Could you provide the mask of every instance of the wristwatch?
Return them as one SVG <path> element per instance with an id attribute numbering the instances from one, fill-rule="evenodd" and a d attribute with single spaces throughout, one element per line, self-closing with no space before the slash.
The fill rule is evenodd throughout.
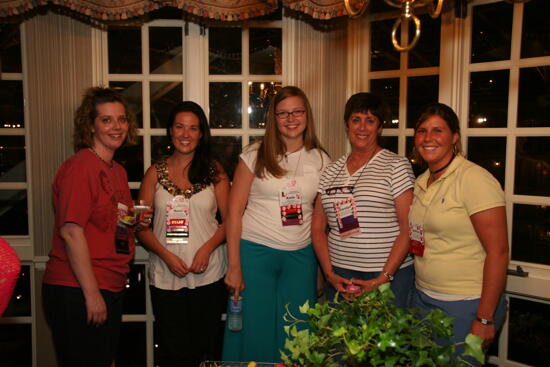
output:
<path id="1" fill-rule="evenodd" d="M 390 282 L 394 280 L 394 276 L 385 271 L 382 272 L 382 273 Z"/>
<path id="2" fill-rule="evenodd" d="M 495 323 L 494 321 L 490 321 L 490 320 L 484 318 L 480 318 L 480 317 L 476 315 L 476 320 L 482 324 L 485 325 L 494 325 Z"/>

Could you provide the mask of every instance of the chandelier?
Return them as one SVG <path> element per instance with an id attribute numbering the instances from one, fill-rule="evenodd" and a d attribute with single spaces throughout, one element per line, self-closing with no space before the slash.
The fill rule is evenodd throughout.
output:
<path id="1" fill-rule="evenodd" d="M 414 9 L 428 7 L 430 16 L 435 19 L 440 15 L 444 0 L 383 0 L 390 6 L 401 9 L 401 14 L 399 18 L 397 18 L 392 28 L 391 37 L 393 46 L 397 51 L 404 52 L 411 50 L 418 42 L 421 32 L 421 23 L 419 18 L 414 13 Z M 347 12 L 350 18 L 358 18 L 365 12 L 371 0 L 344 0 L 344 4 Z M 415 32 L 411 41 L 405 45 L 400 44 L 397 39 L 397 32 L 403 22 L 413 22 L 415 27 Z"/>

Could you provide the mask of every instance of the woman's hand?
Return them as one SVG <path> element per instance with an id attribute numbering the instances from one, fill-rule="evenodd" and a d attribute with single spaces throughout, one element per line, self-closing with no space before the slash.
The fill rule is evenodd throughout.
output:
<path id="1" fill-rule="evenodd" d="M 171 272 L 180 278 L 186 276 L 189 271 L 188 267 L 182 259 L 176 255 L 168 251 L 164 255 L 162 259 L 167 265 Z"/>
<path id="2" fill-rule="evenodd" d="M 148 210 L 143 212 L 136 216 L 136 222 L 134 226 L 134 231 L 140 231 L 144 229 L 149 228 L 152 222 L 153 212 L 152 210 Z"/>
<path id="3" fill-rule="evenodd" d="M 99 291 L 89 295 L 85 295 L 85 300 L 87 315 L 87 323 L 95 326 L 99 326 L 105 323 L 107 319 L 107 308 L 103 297 Z"/>
<path id="4" fill-rule="evenodd" d="M 476 320 L 473 320 L 471 326 L 470 333 L 481 337 L 483 340 L 482 348 L 487 348 L 493 341 L 495 337 L 496 333 L 495 324 L 485 325 L 480 322 Z"/>
<path id="5" fill-rule="evenodd" d="M 325 273 L 325 276 L 328 282 L 333 286 L 335 290 L 342 294 L 346 294 L 346 286 L 352 284 L 352 281 L 348 279 L 342 277 L 338 275 L 332 271 Z"/>
<path id="6" fill-rule="evenodd" d="M 209 262 L 209 258 L 211 253 L 205 246 L 201 246 L 195 254 L 193 261 L 190 268 L 189 269 L 190 272 L 197 273 L 202 273 L 207 269 Z"/>
<path id="7" fill-rule="evenodd" d="M 234 296 L 236 300 L 244 288 L 245 288 L 243 280 L 242 271 L 240 266 L 233 267 L 229 267 L 226 275 L 224 280 L 226 285 Z"/>
<path id="8" fill-rule="evenodd" d="M 365 292 L 369 292 L 375 290 L 382 284 L 386 283 L 389 280 L 383 276 L 379 276 L 379 277 L 373 279 L 367 280 L 363 280 L 353 279 L 353 284 L 359 285 L 360 286 L 362 291 Z"/>
<path id="9" fill-rule="evenodd" d="M 107 319 L 107 308 L 98 286 L 92 266 L 87 243 L 84 233 L 84 229 L 77 224 L 68 222 L 64 224 L 60 229 L 60 235 L 63 239 L 65 244 L 69 263 L 78 281 L 84 296 L 88 323 L 97 326 L 102 325 Z"/>

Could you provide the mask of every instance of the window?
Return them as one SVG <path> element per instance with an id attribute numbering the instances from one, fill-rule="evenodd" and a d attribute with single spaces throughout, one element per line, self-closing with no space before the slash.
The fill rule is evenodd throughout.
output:
<path id="1" fill-rule="evenodd" d="M 238 157 L 243 146 L 263 136 L 265 125 L 265 116 L 271 99 L 281 87 L 282 79 L 282 30 L 279 22 L 272 22 L 265 24 L 259 23 L 240 28 L 211 27 L 208 35 L 209 67 L 209 99 L 210 121 L 214 143 L 211 147 L 231 178 L 238 161 Z"/>
<path id="2" fill-rule="evenodd" d="M 137 189 L 142 178 L 145 169 L 155 160 L 166 153 L 168 142 L 164 139 L 167 116 L 173 106 L 184 99 L 183 84 L 187 78 L 183 71 L 184 59 L 184 23 L 178 20 L 158 20 L 137 28 L 110 28 L 108 32 L 108 80 L 111 87 L 120 91 L 125 95 L 135 113 L 140 133 L 137 145 L 120 149 L 114 158 L 126 168 L 132 188 Z"/>
<path id="3" fill-rule="evenodd" d="M 0 72 L 0 234 L 4 236 L 29 236 L 27 191 L 26 156 L 26 139 L 24 103 L 20 24 L 0 24 L 0 35 L 1 39 L 0 46 L 1 57 Z"/>
<path id="4" fill-rule="evenodd" d="M 493 360 L 500 363 L 519 363 L 536 366 L 546 364 L 543 346 L 550 343 L 547 333 L 542 332 L 544 321 L 550 318 L 548 283 L 550 272 L 550 222 L 547 208 L 550 203 L 549 176 L 550 153 L 546 146 L 550 142 L 549 105 L 545 101 L 550 98 L 550 84 L 548 76 L 550 71 L 550 26 L 543 16 L 550 8 L 550 2 L 542 0 L 533 0 L 526 3 L 514 5 L 508 2 L 475 2 L 469 6 L 472 16 L 470 61 L 466 66 L 469 74 L 469 92 L 468 151 L 481 158 L 478 162 L 490 171 L 502 182 L 506 195 L 510 237 L 510 269 L 519 266 L 530 275 L 526 277 L 509 276 L 507 290 L 509 294 L 509 322 L 501 340 L 498 357 Z"/>
<path id="5" fill-rule="evenodd" d="M 383 127 L 383 133 L 380 141 L 383 147 L 403 155 L 410 155 L 413 147 L 412 132 L 420 110 L 425 104 L 439 100 L 439 78 L 441 18 L 433 19 L 428 15 L 420 15 L 422 27 L 422 35 L 417 45 L 409 52 L 399 52 L 394 49 L 390 37 L 395 18 L 383 15 L 379 15 L 374 19 L 370 21 L 370 29 L 369 70 L 367 74 L 369 82 L 369 90 L 381 96 L 389 103 L 392 115 L 391 120 L 386 122 Z M 400 33 L 403 45 L 405 39 L 412 40 L 414 23 L 401 23 Z M 416 174 L 421 173 L 421 168 L 412 162 Z"/>
<path id="6" fill-rule="evenodd" d="M 1 57 L 0 70 L 0 235 L 9 239 L 12 244 L 19 238 L 28 237 L 30 233 L 28 215 L 26 133 L 21 45 L 21 29 L 19 24 L 0 24 L 0 53 Z M 8 365 L 31 366 L 32 360 L 31 273 L 30 265 L 23 264 L 18 281 L 9 305 L 0 321 L 0 350 L 2 350 L 2 361 Z"/>

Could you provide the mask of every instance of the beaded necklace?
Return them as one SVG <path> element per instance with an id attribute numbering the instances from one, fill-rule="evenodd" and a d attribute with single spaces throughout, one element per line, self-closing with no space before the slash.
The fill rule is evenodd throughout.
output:
<path id="1" fill-rule="evenodd" d="M 156 164 L 157 176 L 159 184 L 163 186 L 171 195 L 176 196 L 183 196 L 189 200 L 194 194 L 198 193 L 203 190 L 211 184 L 205 182 L 193 184 L 190 188 L 182 189 L 173 183 L 170 179 L 168 173 L 167 161 L 167 157 L 162 157 Z M 209 177 L 212 183 L 215 175 L 214 167 L 211 165 L 209 168 Z"/>

